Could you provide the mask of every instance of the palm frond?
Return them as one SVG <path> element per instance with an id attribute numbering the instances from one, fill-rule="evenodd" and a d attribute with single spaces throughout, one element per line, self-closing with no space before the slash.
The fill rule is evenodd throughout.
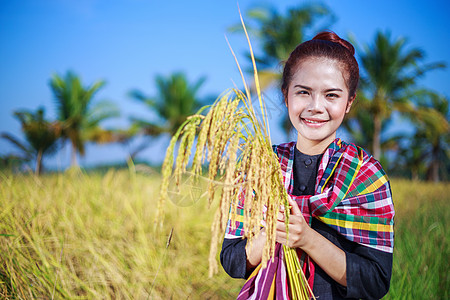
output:
<path id="1" fill-rule="evenodd" d="M 33 150 L 27 145 L 16 137 L 8 133 L 4 132 L 2 133 L 1 133 L 0 137 L 8 141 L 9 142 L 21 151 L 23 156 L 21 157 L 25 157 L 27 160 L 31 160 L 33 156 Z"/>

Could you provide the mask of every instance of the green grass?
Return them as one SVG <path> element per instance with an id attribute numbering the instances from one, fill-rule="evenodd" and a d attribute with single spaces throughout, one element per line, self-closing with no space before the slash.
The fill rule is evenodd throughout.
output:
<path id="1" fill-rule="evenodd" d="M 390 291 L 386 299 L 450 299 L 450 285 L 448 269 L 450 259 L 449 246 L 450 237 L 447 230 L 450 217 L 450 184 L 444 184 L 424 183 L 408 181 L 393 181 L 392 188 L 396 212 L 395 223 L 395 239 L 393 273 Z"/>
<path id="2" fill-rule="evenodd" d="M 208 260 L 211 222 L 215 208 L 208 209 L 203 200 L 182 207 L 169 202 L 166 208 L 167 216 L 163 227 L 159 232 L 155 231 L 153 222 L 158 194 L 159 175 L 134 174 L 127 171 L 110 171 L 105 174 L 64 173 L 41 176 L 0 174 L 0 299 L 62 299 L 234 299 L 243 284 L 243 280 L 230 279 L 222 270 L 212 278 L 208 278 Z M 450 185 L 394 180 L 392 184 L 396 213 L 394 265 L 390 291 L 386 299 L 449 299 L 449 281 L 447 269 L 449 258 L 449 236 L 446 231 L 449 215 Z M 166 251 L 167 237 L 173 227 L 173 237 Z"/>

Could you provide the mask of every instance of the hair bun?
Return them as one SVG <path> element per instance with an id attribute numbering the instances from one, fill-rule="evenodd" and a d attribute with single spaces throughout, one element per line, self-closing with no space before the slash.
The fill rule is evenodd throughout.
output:
<path id="1" fill-rule="evenodd" d="M 348 50 L 354 55 L 355 53 L 355 49 L 351 43 L 339 37 L 335 32 L 331 31 L 325 31 L 317 34 L 313 39 L 314 40 L 322 40 L 337 43 L 344 47 Z"/>

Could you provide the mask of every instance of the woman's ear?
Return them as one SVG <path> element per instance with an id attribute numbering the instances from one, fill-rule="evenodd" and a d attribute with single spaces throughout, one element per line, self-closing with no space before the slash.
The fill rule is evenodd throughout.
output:
<path id="1" fill-rule="evenodd" d="M 350 112 L 351 107 L 354 101 L 355 101 L 356 95 L 355 95 L 349 99 L 347 103 L 346 112 L 345 110 L 346 114 Z"/>
<path id="2" fill-rule="evenodd" d="M 282 93 L 284 101 L 286 107 L 288 107 L 287 95 L 287 91 L 283 90 L 282 89 Z"/>

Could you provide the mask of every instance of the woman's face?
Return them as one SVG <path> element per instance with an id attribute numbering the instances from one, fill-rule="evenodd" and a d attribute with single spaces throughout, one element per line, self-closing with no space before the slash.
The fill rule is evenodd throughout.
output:
<path id="1" fill-rule="evenodd" d="M 341 124 L 346 113 L 348 113 L 353 102 L 354 98 L 349 99 L 349 94 L 347 86 L 345 82 L 343 71 L 336 61 L 325 58 L 308 58 L 301 62 L 297 67 L 288 88 L 286 103 L 291 122 L 298 132 L 298 138 L 297 147 L 301 152 L 311 155 L 322 153 L 336 138 L 336 131 Z"/>

